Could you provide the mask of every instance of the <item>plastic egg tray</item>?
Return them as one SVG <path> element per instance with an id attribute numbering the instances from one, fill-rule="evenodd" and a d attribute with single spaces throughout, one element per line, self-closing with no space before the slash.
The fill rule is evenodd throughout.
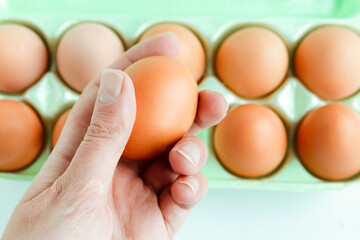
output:
<path id="1" fill-rule="evenodd" d="M 347 27 L 360 34 L 360 1 L 325 0 L 321 1 L 303 0 L 275 1 L 261 0 L 247 1 L 226 0 L 222 1 L 210 0 L 154 1 L 150 2 L 137 0 L 124 2 L 112 0 L 94 1 L 55 1 L 35 0 L 31 1 L 13 0 L 0 0 L 0 24 L 9 22 L 22 24 L 31 28 L 41 36 L 48 47 L 50 58 L 48 71 L 39 81 L 24 93 L 19 95 L 0 93 L 0 99 L 10 99 L 24 101 L 31 105 L 41 116 L 47 131 L 46 143 L 39 157 L 28 167 L 20 171 L 8 173 L 0 172 L 0 178 L 7 178 L 19 180 L 31 180 L 38 172 L 51 151 L 51 132 L 57 118 L 76 101 L 79 95 L 64 84 L 57 72 L 55 57 L 57 44 L 63 33 L 76 24 L 84 22 L 97 22 L 108 26 L 118 33 L 127 49 L 135 44 L 144 31 L 155 24 L 165 22 L 177 22 L 189 27 L 197 34 L 203 43 L 207 58 L 207 68 L 203 78 L 199 84 L 199 90 L 210 89 L 223 93 L 230 105 L 249 103 L 257 103 L 269 106 L 279 114 L 287 127 L 289 146 L 286 158 L 280 167 L 271 175 L 257 179 L 247 179 L 236 176 L 224 169 L 217 159 L 214 151 L 212 137 L 213 129 L 206 130 L 199 135 L 209 147 L 209 158 L 202 171 L 209 178 L 209 187 L 297 190 L 337 189 L 360 183 L 358 176 L 344 182 L 326 182 L 311 175 L 301 164 L 294 149 L 295 133 L 299 122 L 310 110 L 328 103 L 306 89 L 293 73 L 293 58 L 296 48 L 302 39 L 315 28 L 325 25 L 338 25 Z M 237 30 L 249 26 L 261 26 L 272 30 L 280 36 L 286 44 L 289 52 L 290 62 L 286 78 L 279 88 L 269 96 L 255 100 L 244 99 L 227 89 L 217 77 L 214 68 L 214 60 L 218 47 L 229 34 Z M 360 92 L 348 98 L 338 102 L 360 112 Z"/>

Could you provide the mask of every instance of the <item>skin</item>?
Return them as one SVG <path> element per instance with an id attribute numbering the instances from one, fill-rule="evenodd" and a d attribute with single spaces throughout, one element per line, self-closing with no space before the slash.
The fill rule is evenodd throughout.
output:
<path id="1" fill-rule="evenodd" d="M 130 135 L 136 114 L 136 106 L 134 89 L 130 78 L 122 71 L 134 62 L 148 56 L 161 55 L 175 57 L 179 49 L 179 42 L 175 34 L 165 33 L 148 39 L 131 48 L 110 66 L 124 76 L 121 93 L 114 102 L 105 104 L 99 100 L 100 75 L 95 78 L 85 89 L 71 111 L 58 142 L 45 164 L 18 204 L 4 232 L 2 240 L 20 239 L 172 239 L 190 213 L 190 209 L 204 197 L 207 191 L 207 179 L 199 172 L 207 158 L 207 146 L 195 134 L 218 123 L 226 115 L 227 105 L 224 97 L 218 93 L 207 90 L 200 92 L 197 116 L 188 134 L 177 143 L 170 152 L 159 158 L 145 161 L 136 161 L 120 158 Z M 200 154 L 199 161 L 193 165 L 177 150 L 187 143 L 193 143 Z"/>

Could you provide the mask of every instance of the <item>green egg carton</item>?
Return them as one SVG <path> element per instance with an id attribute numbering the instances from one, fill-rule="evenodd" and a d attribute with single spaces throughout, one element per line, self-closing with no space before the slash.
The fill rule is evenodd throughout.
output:
<path id="1" fill-rule="evenodd" d="M 249 103 L 264 104 L 276 110 L 283 119 L 288 131 L 288 150 L 286 158 L 280 168 L 269 176 L 258 179 L 246 179 L 233 175 L 223 168 L 215 155 L 212 137 L 213 129 L 205 130 L 199 135 L 209 147 L 209 158 L 202 171 L 208 178 L 210 188 L 240 188 L 303 191 L 339 189 L 359 184 L 360 180 L 358 176 L 343 182 L 326 182 L 311 175 L 301 164 L 294 149 L 294 138 L 297 125 L 308 111 L 328 103 L 307 90 L 294 75 L 292 69 L 294 52 L 301 39 L 315 28 L 325 25 L 338 25 L 348 27 L 360 35 L 360 1 L 354 0 L 254 0 L 250 1 L 244 0 L 188 0 L 170 1 L 166 0 L 154 1 L 135 0 L 131 1 L 105 0 L 63 0 L 0 0 L 0 23 L 18 23 L 29 27 L 40 35 L 48 47 L 50 58 L 48 71 L 39 81 L 24 93 L 17 95 L 0 93 L 0 99 L 10 99 L 24 101 L 31 105 L 40 115 L 46 128 L 46 143 L 39 157 L 28 168 L 15 172 L 0 172 L 0 178 L 5 178 L 24 181 L 31 181 L 49 156 L 51 149 L 51 132 L 57 118 L 76 101 L 79 95 L 64 84 L 57 72 L 55 57 L 57 44 L 63 33 L 74 25 L 83 22 L 98 22 L 110 27 L 120 35 L 127 49 L 135 44 L 143 32 L 154 24 L 165 22 L 175 22 L 183 24 L 193 30 L 202 41 L 207 57 L 207 69 L 199 85 L 199 90 L 210 89 L 223 93 L 230 105 Z M 214 58 L 219 45 L 232 31 L 248 26 L 262 26 L 276 32 L 285 42 L 289 51 L 290 63 L 286 78 L 280 87 L 270 95 L 258 100 L 250 100 L 239 97 L 225 86 L 217 77 L 214 70 Z M 360 92 L 348 98 L 337 102 L 348 106 L 360 113 Z"/>

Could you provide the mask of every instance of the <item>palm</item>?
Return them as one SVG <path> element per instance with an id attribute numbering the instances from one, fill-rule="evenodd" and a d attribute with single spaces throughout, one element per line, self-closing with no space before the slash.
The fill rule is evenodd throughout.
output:
<path id="1" fill-rule="evenodd" d="M 163 216 L 159 206 L 157 193 L 144 183 L 143 179 L 139 177 L 134 169 L 120 162 L 115 172 L 113 180 L 112 198 L 114 206 L 114 212 L 117 213 L 117 219 L 122 226 L 120 227 L 119 232 L 115 232 L 114 235 L 119 235 L 125 237 L 123 238 L 114 237 L 117 239 L 149 239 L 149 235 L 153 239 L 168 239 L 169 236 Z"/>

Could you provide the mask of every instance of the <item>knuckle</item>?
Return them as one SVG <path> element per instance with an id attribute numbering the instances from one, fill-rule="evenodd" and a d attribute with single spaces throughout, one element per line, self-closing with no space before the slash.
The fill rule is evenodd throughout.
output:
<path id="1" fill-rule="evenodd" d="M 87 130 L 87 135 L 86 133 L 85 139 L 90 141 L 93 139 L 112 139 L 119 136 L 121 132 L 120 129 L 120 125 L 116 121 L 110 120 L 98 120 L 91 123 Z"/>
<path id="2" fill-rule="evenodd" d="M 56 199 L 62 192 L 63 190 L 63 185 L 61 179 L 62 178 L 59 178 L 48 188 L 43 197 L 48 200 L 52 200 Z"/>
<path id="3" fill-rule="evenodd" d="M 66 151 L 58 150 L 53 150 L 51 154 L 52 155 L 54 155 L 54 158 L 57 159 L 62 159 L 68 162 L 71 162 L 72 156 L 68 153 Z"/>

